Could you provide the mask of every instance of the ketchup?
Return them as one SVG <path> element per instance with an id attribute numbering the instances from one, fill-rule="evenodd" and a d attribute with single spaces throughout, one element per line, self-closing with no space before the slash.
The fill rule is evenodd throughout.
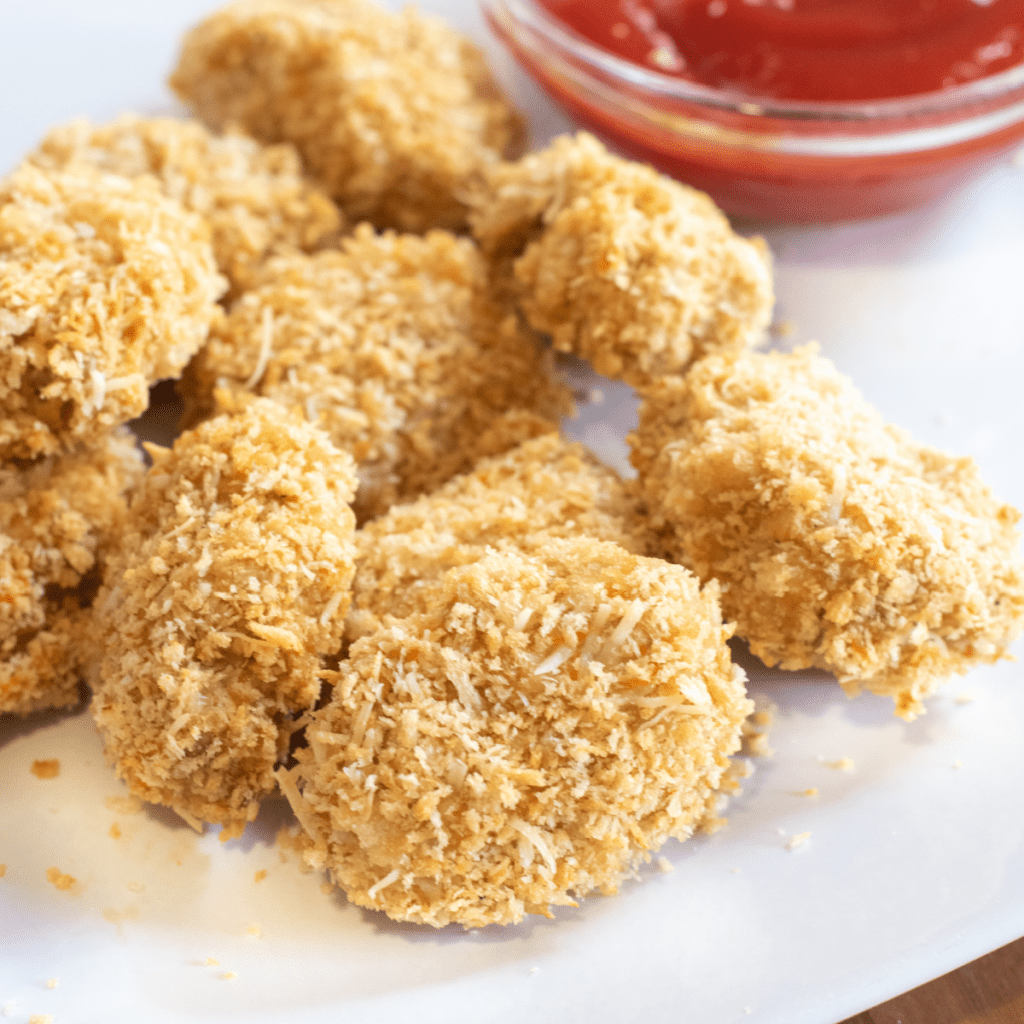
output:
<path id="1" fill-rule="evenodd" d="M 858 101 L 900 97 L 946 89 L 1003 71 L 1024 61 L 1024 0 L 679 0 L 540 0 L 541 4 L 564 23 L 594 43 L 637 64 L 712 87 L 740 92 L 752 97 L 787 100 Z"/>

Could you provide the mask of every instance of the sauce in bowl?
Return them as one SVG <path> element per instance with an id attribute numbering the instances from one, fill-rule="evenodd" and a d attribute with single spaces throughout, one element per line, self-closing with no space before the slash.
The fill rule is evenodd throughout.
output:
<path id="1" fill-rule="evenodd" d="M 1024 0 L 586 0 L 483 0 L 490 23 L 525 68 L 578 121 L 625 155 L 644 161 L 711 194 L 726 211 L 758 219 L 834 221 L 888 213 L 925 203 L 971 178 L 1024 140 Z"/>
<path id="2" fill-rule="evenodd" d="M 774 100 L 856 101 L 901 97 L 947 89 L 1001 72 L 1024 60 L 1024 0 L 791 0 L 621 0 L 604 4 L 586 0 L 542 0 L 544 7 L 576 32 L 607 50 L 636 63 L 718 89 Z"/>

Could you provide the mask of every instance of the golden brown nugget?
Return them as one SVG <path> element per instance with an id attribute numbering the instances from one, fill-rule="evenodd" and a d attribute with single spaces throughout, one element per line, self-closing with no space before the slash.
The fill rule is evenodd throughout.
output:
<path id="1" fill-rule="evenodd" d="M 185 820 L 222 823 L 225 836 L 238 834 L 257 812 L 260 799 L 274 788 L 273 767 L 287 750 L 294 717 L 312 707 L 320 693 L 321 658 L 339 649 L 352 575 L 354 518 L 349 505 L 356 481 L 350 456 L 335 449 L 324 435 L 269 400 L 255 400 L 244 410 L 212 420 L 179 438 L 172 450 L 149 447 L 154 461 L 128 517 L 121 552 L 96 603 L 95 617 L 101 655 L 93 670 L 96 693 L 92 708 L 108 755 L 133 795 L 174 808 Z"/>
<path id="2" fill-rule="evenodd" d="M 685 379 L 665 379 L 647 395 L 630 445 L 654 517 L 662 526 L 665 554 L 694 570 L 701 579 L 721 582 L 723 612 L 758 657 L 789 670 L 815 666 L 833 671 L 851 696 L 863 688 L 894 697 L 898 714 L 909 719 L 923 711 L 922 701 L 945 676 L 1000 659 L 1024 625 L 1024 577 L 1015 509 L 994 500 L 970 458 L 955 458 L 919 444 L 881 418 L 834 367 L 809 347 L 790 354 L 734 354 L 709 357 L 694 366 Z"/>
<path id="3" fill-rule="evenodd" d="M 336 240 L 342 226 L 341 216 L 331 199 L 304 178 L 296 149 L 286 144 L 265 147 L 236 131 L 216 136 L 197 121 L 168 118 L 146 118 L 126 113 L 108 125 L 94 126 L 82 119 L 52 130 L 29 159 L 41 168 L 60 169 L 82 163 L 134 179 L 147 174 L 157 178 L 164 193 L 204 218 L 210 227 L 213 249 L 219 268 L 231 283 L 233 296 L 249 287 L 254 269 L 270 255 L 291 251 L 314 251 Z"/>
<path id="4" fill-rule="evenodd" d="M 603 465 L 580 444 L 567 442 L 552 433 L 525 442 L 503 455 L 481 461 L 470 473 L 455 477 L 438 490 L 407 504 L 397 505 L 356 533 L 357 565 L 347 631 L 351 639 L 377 630 L 387 614 L 401 618 L 430 606 L 428 591 L 438 592 L 444 574 L 451 568 L 477 561 L 493 548 L 508 544 L 529 550 L 555 537 L 583 536 L 614 542 L 635 553 L 642 553 L 644 539 L 636 518 L 636 501 L 615 471 Z"/>
<path id="5" fill-rule="evenodd" d="M 712 351 L 744 348 L 760 341 L 769 323 L 773 300 L 770 257 L 764 240 L 739 238 L 709 197 L 641 165 L 610 155 L 593 136 L 557 137 L 546 149 L 489 169 L 487 186 L 478 193 L 470 224 L 485 253 L 501 267 L 512 261 L 512 288 L 530 325 L 552 336 L 556 349 L 585 357 L 599 373 L 642 387 L 658 375 L 679 372 L 693 359 Z"/>
<path id="6" fill-rule="evenodd" d="M 217 272 L 205 222 L 162 194 L 152 179 L 131 180 L 86 167 L 48 172 L 26 163 L 0 183 L 0 401 L 5 412 L 0 427 L 0 459 L 32 458 L 69 449 L 78 443 L 100 443 L 111 428 L 139 415 L 148 405 L 148 386 L 159 379 L 177 376 L 205 339 L 225 282 Z"/>
<path id="7" fill-rule="evenodd" d="M 379 226 L 419 232 L 435 226 L 458 230 L 466 226 L 466 190 L 479 178 L 482 167 L 519 148 L 523 132 L 521 120 L 500 94 L 477 47 L 439 20 L 409 8 L 393 14 L 366 0 L 243 0 L 213 14 L 186 35 L 171 86 L 205 123 L 218 130 L 234 121 L 264 143 L 293 142 L 311 174 L 318 179 L 352 220 L 368 219 Z"/>
<path id="8" fill-rule="evenodd" d="M 252 391 L 304 411 L 308 421 L 323 428 L 337 446 L 353 453 L 361 478 L 356 510 L 362 518 L 379 514 L 394 503 L 433 489 L 480 458 L 505 451 L 523 439 L 556 429 L 559 416 L 572 408 L 568 390 L 551 379 L 543 346 L 489 296 L 486 265 L 472 242 L 438 230 L 424 236 L 375 233 L 364 224 L 334 252 L 275 259 L 266 267 L 262 284 L 238 301 L 187 374 L 186 396 L 199 411 L 216 385 L 237 393 Z"/>
<path id="9" fill-rule="evenodd" d="M 695 578 L 680 567 L 631 555 L 611 542 L 555 539 L 533 557 L 514 551 L 497 552 L 447 574 L 442 598 L 431 610 L 390 624 L 355 643 L 340 669 L 331 701 L 313 715 L 296 769 L 278 775 L 306 835 L 306 862 L 324 868 L 355 904 L 383 911 L 395 919 L 440 926 L 456 921 L 467 927 L 520 921 L 525 913 L 545 914 L 594 889 L 609 893 L 670 836 L 687 839 L 704 818 L 709 797 L 723 781 L 751 704 L 745 697 L 742 672 L 731 664 L 714 585 L 700 592 Z"/>
<path id="10" fill-rule="evenodd" d="M 78 683 L 82 675 L 82 635 L 88 631 L 88 608 L 112 550 L 118 545 L 129 493 L 142 477 L 142 459 L 128 430 L 116 430 L 95 448 L 79 450 L 70 455 L 50 456 L 29 464 L 8 463 L 0 467 L 0 713 L 22 714 L 73 705 L 79 701 Z"/>

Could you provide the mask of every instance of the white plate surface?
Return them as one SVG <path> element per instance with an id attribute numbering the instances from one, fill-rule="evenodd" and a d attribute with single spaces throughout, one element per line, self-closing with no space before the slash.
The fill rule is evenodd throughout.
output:
<path id="1" fill-rule="evenodd" d="M 592 898 L 547 920 L 468 933 L 400 925 L 327 896 L 272 844 L 289 812 L 272 800 L 243 840 L 221 845 L 212 829 L 201 838 L 159 808 L 127 814 L 111 801 L 125 792 L 107 768 L 89 714 L 43 716 L 0 724 L 0 971 L 0 1010 L 20 1024 L 32 1014 L 53 1014 L 55 1024 L 144 1020 L 151 1024 L 447 1021 L 616 1022 L 676 1020 L 707 1024 L 832 1024 L 1024 934 L 1024 809 L 1020 757 L 1024 704 L 1021 666 L 1006 663 L 951 682 L 912 725 L 891 717 L 890 702 L 869 696 L 848 702 L 836 686 L 817 674 L 786 675 L 751 666 L 752 688 L 779 704 L 770 760 L 762 761 L 718 835 L 665 848 L 673 872 L 649 871 L 614 898 Z M 778 316 L 796 328 L 787 344 L 814 339 L 886 415 L 926 442 L 975 458 L 998 496 L 1024 507 L 1024 401 L 1024 174 L 1008 161 L 973 186 L 922 213 L 832 229 L 776 228 L 765 231 L 777 257 Z M 170 108 L 162 83 L 181 31 L 212 6 L 203 0 L 6 0 L 0 7 L 0 170 L 7 170 L 51 125 L 82 115 L 101 121 L 129 108 L 153 113 Z M 572 429 L 615 463 L 633 408 L 625 388 L 608 386 L 604 405 L 588 407 Z M 493 43 L 487 43 L 499 75 L 533 120 L 538 142 L 567 125 Z M 472 3 L 439 0 L 427 5 L 483 40 L 487 39 Z M 44 782 L 29 773 L 34 759 L 60 758 L 60 776 Z M 51 865 L 78 879 L 66 893 L 44 879 Z M 811 839 L 787 852 L 786 838 L 809 830 Z M 824 763 L 845 757 L 856 767 L 842 772 Z M 817 786 L 817 799 L 795 795 Z"/>

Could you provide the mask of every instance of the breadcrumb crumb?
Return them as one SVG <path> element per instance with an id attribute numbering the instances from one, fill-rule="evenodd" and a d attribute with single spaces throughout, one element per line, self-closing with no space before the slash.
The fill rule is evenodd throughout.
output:
<path id="1" fill-rule="evenodd" d="M 666 874 L 674 872 L 675 868 L 671 861 L 666 856 L 658 856 L 656 863 L 659 871 Z"/>
<path id="2" fill-rule="evenodd" d="M 59 984 L 59 978 L 55 977 L 51 977 L 46 982 L 46 987 L 49 989 L 56 989 Z"/>
<path id="3" fill-rule="evenodd" d="M 822 763 L 835 770 L 846 771 L 854 771 L 855 764 L 852 758 L 847 757 L 843 757 L 833 761 L 822 760 Z"/>
<path id="4" fill-rule="evenodd" d="M 70 875 L 63 873 L 58 867 L 51 867 L 46 870 L 46 878 L 54 887 L 60 891 L 68 891 L 76 884 L 77 879 Z"/>
<path id="5" fill-rule="evenodd" d="M 262 930 L 257 924 L 250 924 L 246 930 L 246 935 L 257 938 L 262 937 Z"/>
<path id="6" fill-rule="evenodd" d="M 327 869 L 352 902 L 406 920 L 434 925 L 507 923 L 566 904 L 595 887 L 608 894 L 670 836 L 687 838 L 701 822 L 739 743 L 740 724 L 753 708 L 744 695 L 744 674 L 732 665 L 713 585 L 700 592 L 693 577 L 680 567 L 630 554 L 611 542 L 551 539 L 533 554 L 498 550 L 469 565 L 452 569 L 420 613 L 386 621 L 377 632 L 356 641 L 340 668 L 331 701 L 313 714 L 296 768 L 277 777 L 307 835 L 306 862 Z"/>
<path id="7" fill-rule="evenodd" d="M 734 233 L 724 215 L 706 195 L 659 174 L 649 167 L 613 156 L 592 136 L 558 137 L 546 148 L 513 163 L 495 164 L 488 172 L 487 186 L 479 192 L 471 221 L 474 234 L 498 267 L 511 266 L 509 286 L 532 327 L 551 335 L 556 349 L 586 358 L 599 373 L 643 387 L 661 374 L 682 372 L 691 360 L 714 350 L 746 347 L 764 338 L 773 302 L 770 255 L 762 239 L 745 240 Z"/>
<path id="8" fill-rule="evenodd" d="M 110 759 L 135 796 L 167 805 L 198 827 L 203 820 L 223 824 L 222 839 L 237 834 L 258 810 L 259 800 L 274 788 L 273 767 L 286 753 L 295 717 L 312 708 L 320 692 L 321 659 L 339 648 L 354 564 L 354 518 L 349 504 L 356 484 L 351 457 L 335 449 L 324 435 L 267 399 L 256 399 L 179 437 L 173 449 L 149 448 L 154 461 L 125 525 L 123 547 L 96 604 L 94 626 L 100 652 L 94 671 L 93 713 Z"/>
<path id="9" fill-rule="evenodd" d="M 6 877 L 7 869 L 7 865 L 0 863 L 0 878 Z"/>
<path id="10" fill-rule="evenodd" d="M 265 869 L 260 869 L 255 872 L 254 877 L 254 882 L 259 883 L 263 881 L 268 875 L 268 871 Z"/>
<path id="11" fill-rule="evenodd" d="M 955 696 L 954 703 L 958 705 L 966 705 L 972 703 L 978 699 L 977 694 L 973 692 L 961 692 Z"/>
<path id="12" fill-rule="evenodd" d="M 500 94 L 477 47 L 440 20 L 409 8 L 393 14 L 365 0 L 242 0 L 215 12 L 187 34 L 170 85 L 204 122 L 218 129 L 234 121 L 264 143 L 293 142 L 311 174 L 321 181 L 353 221 L 367 219 L 380 226 L 420 232 L 431 227 L 464 228 L 466 219 L 466 193 L 487 164 L 518 151 L 523 134 L 522 121 Z"/>
<path id="13" fill-rule="evenodd" d="M 60 773 L 60 763 L 59 759 L 34 760 L 30 770 L 33 775 L 42 780 L 48 780 L 58 777 Z"/>
<path id="14" fill-rule="evenodd" d="M 638 430 L 630 436 L 633 460 L 665 554 L 722 585 L 723 611 L 760 659 L 788 670 L 817 666 L 833 672 L 851 696 L 863 689 L 894 697 L 897 714 L 910 720 L 923 711 L 922 701 L 947 675 L 1001 659 L 1024 626 L 1024 575 L 1015 508 L 994 501 L 971 459 L 951 457 L 918 444 L 883 420 L 831 364 L 809 346 L 789 354 L 735 353 L 709 356 L 694 366 L 685 379 L 665 378 L 644 397 Z"/>
<path id="15" fill-rule="evenodd" d="M 810 838 L 812 834 L 810 831 L 796 834 L 788 839 L 784 846 L 787 851 L 793 851 L 803 846 Z"/>
<path id="16" fill-rule="evenodd" d="M 817 787 L 809 787 L 802 791 L 797 794 L 805 797 L 812 798 L 819 796 L 819 791 Z"/>
<path id="17" fill-rule="evenodd" d="M 29 1016 L 28 1024 L 54 1024 L 55 1019 L 53 1015 L 45 1014 L 33 1014 Z"/>

